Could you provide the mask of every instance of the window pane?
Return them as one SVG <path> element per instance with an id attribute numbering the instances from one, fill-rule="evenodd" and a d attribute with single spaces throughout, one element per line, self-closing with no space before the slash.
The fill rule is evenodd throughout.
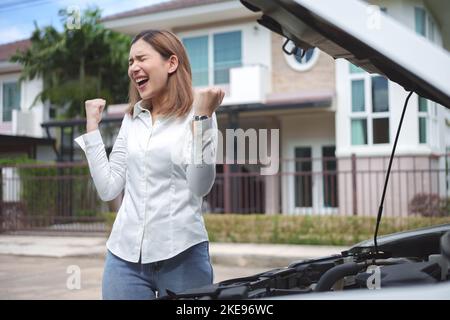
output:
<path id="1" fill-rule="evenodd" d="M 376 144 L 389 143 L 389 118 L 382 118 L 378 119 L 373 119 L 373 143 Z"/>
<path id="2" fill-rule="evenodd" d="M 415 32 L 419 34 L 425 36 L 425 11 L 423 8 L 415 7 Z"/>
<path id="3" fill-rule="evenodd" d="M 5 122 L 12 120 L 12 109 L 20 110 L 20 86 L 18 82 L 12 82 L 10 83 L 3 83 L 3 116 L 2 120 Z"/>
<path id="4" fill-rule="evenodd" d="M 426 112 L 428 111 L 427 104 L 427 99 L 424 98 L 420 96 L 418 98 L 419 112 Z"/>
<path id="5" fill-rule="evenodd" d="M 365 103 L 364 84 L 364 80 L 353 80 L 352 83 L 352 111 L 355 112 L 363 112 L 365 109 Z"/>
<path id="6" fill-rule="evenodd" d="M 216 34 L 214 36 L 214 84 L 220 84 L 229 83 L 229 68 L 241 66 L 241 31 L 236 32 L 232 32 Z"/>
<path id="7" fill-rule="evenodd" d="M 372 104 L 373 112 L 385 112 L 389 111 L 388 90 L 388 82 L 386 78 L 379 76 L 375 76 L 377 77 L 372 77 Z"/>
<path id="8" fill-rule="evenodd" d="M 353 119 L 351 123 L 351 133 L 352 145 L 363 145 L 367 144 L 367 123 L 366 119 Z"/>
<path id="9" fill-rule="evenodd" d="M 312 207 L 312 173 L 311 147 L 302 147 L 300 148 L 295 148 L 295 159 L 296 157 L 295 171 L 301 175 L 295 175 L 295 207 Z"/>
<path id="10" fill-rule="evenodd" d="M 435 25 L 433 21 L 429 18 L 428 21 L 429 38 L 433 43 L 435 39 Z"/>
<path id="11" fill-rule="evenodd" d="M 364 71 L 363 69 L 349 62 L 350 72 L 351 73 L 363 73 Z"/>
<path id="12" fill-rule="evenodd" d="M 187 38 L 183 39 L 183 43 L 186 49 L 190 62 L 192 71 L 193 85 L 196 86 L 205 86 L 209 85 L 208 72 L 208 36 L 202 36 L 198 37 Z"/>
<path id="13" fill-rule="evenodd" d="M 419 143 L 426 143 L 427 141 L 427 118 L 423 117 L 419 117 Z"/>
<path id="14" fill-rule="evenodd" d="M 323 164 L 323 187 L 324 207 L 338 207 L 337 196 L 337 172 L 336 174 L 337 166 L 337 162 L 335 156 L 335 146 L 327 146 L 322 148 Z"/>
<path id="15" fill-rule="evenodd" d="M 310 61 L 314 53 L 315 49 L 316 48 L 312 48 L 312 49 L 307 50 L 302 59 L 301 56 L 304 50 L 298 49 L 295 55 L 294 56 L 297 62 L 301 64 L 305 64 Z"/>

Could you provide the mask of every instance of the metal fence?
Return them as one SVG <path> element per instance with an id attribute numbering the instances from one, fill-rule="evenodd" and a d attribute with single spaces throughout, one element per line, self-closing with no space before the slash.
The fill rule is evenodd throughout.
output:
<path id="1" fill-rule="evenodd" d="M 389 157 L 352 157 L 338 157 L 280 159 L 281 166 L 278 174 L 265 176 L 261 175 L 258 166 L 234 165 L 218 165 L 215 183 L 211 191 L 204 199 L 203 211 L 212 213 L 321 214 L 367 216 L 375 216 L 377 212 Z M 38 165 L 17 165 L 0 167 L 0 231 L 33 230 L 73 232 L 103 232 L 107 230 L 104 213 L 117 211 L 122 198 L 106 203 L 99 199 L 86 162 Z M 384 212 L 385 216 L 397 216 L 404 217 L 413 215 L 430 216 L 450 216 L 449 155 L 434 155 L 432 156 L 397 156 L 394 162 L 385 201 Z"/>
<path id="2" fill-rule="evenodd" d="M 56 164 L 26 164 L 0 167 L 0 231 L 24 231 L 28 230 L 78 232 L 82 231 L 97 232 L 106 232 L 103 214 L 109 210 L 109 206 L 99 199 L 86 163 L 58 163 Z"/>
<path id="3" fill-rule="evenodd" d="M 327 214 L 365 216 L 375 216 L 378 210 L 387 169 L 389 157 L 359 157 L 353 156 L 336 158 L 332 157 L 280 159 L 281 167 L 278 174 L 270 176 L 260 175 L 258 167 L 226 165 L 216 174 L 216 182 L 206 199 L 207 204 L 206 208 L 213 212 L 252 213 L 315 214 Z M 430 156 L 397 156 L 394 160 L 385 199 L 384 214 L 388 216 L 409 216 L 413 215 L 432 216 L 441 216 L 450 215 L 449 201 L 450 197 L 449 155 L 434 155 Z"/>

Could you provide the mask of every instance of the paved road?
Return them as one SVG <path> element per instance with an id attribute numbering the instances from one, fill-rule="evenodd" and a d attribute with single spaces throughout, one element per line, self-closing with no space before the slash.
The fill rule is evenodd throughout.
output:
<path id="1" fill-rule="evenodd" d="M 59 258 L 4 255 L 0 255 L 0 299 L 101 299 L 101 281 L 103 269 L 103 259 L 98 257 L 65 257 Z M 214 283 L 228 279 L 249 275 L 268 270 L 268 268 L 257 268 L 225 266 L 213 264 L 215 275 Z M 71 265 L 79 266 L 81 273 L 81 288 L 70 290 L 67 287 L 67 282 L 71 275 L 67 273 L 68 269 Z"/>

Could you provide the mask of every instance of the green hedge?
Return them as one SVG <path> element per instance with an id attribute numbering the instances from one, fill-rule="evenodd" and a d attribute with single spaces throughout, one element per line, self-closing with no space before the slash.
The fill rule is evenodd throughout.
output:
<path id="1" fill-rule="evenodd" d="M 19 167 L 18 172 L 20 179 L 20 199 L 26 204 L 28 216 L 38 216 L 42 217 L 67 215 L 67 212 L 60 212 L 63 205 L 68 211 L 68 204 L 63 202 L 67 199 L 72 199 L 72 216 L 77 217 L 96 216 L 101 200 L 96 197 L 95 189 L 91 182 L 89 175 L 89 168 L 86 166 L 81 166 L 65 168 L 50 167 L 29 168 Z M 49 165 L 54 163 L 40 161 L 23 157 L 9 159 L 0 159 L 0 165 L 5 166 L 16 164 L 44 164 Z M 58 196 L 60 200 L 58 204 Z M 17 185 L 10 185 L 14 187 Z"/>
<path id="2" fill-rule="evenodd" d="M 348 246 L 364 240 L 371 239 L 374 233 L 376 218 L 368 217 L 340 216 L 311 216 L 267 215 L 255 214 L 251 215 L 233 214 L 205 214 L 204 218 L 209 237 L 211 242 L 244 243 L 304 244 L 325 245 L 341 245 Z M 384 217 L 381 222 L 379 234 L 381 235 L 440 224 L 450 223 L 450 217 L 441 218 L 419 217 Z M 107 224 L 111 227 L 114 221 L 115 213 L 106 214 Z"/>
<path id="3" fill-rule="evenodd" d="M 211 242 L 269 243 L 290 244 L 349 245 L 372 238 L 374 233 L 376 221 L 376 217 L 332 216 L 314 216 L 310 215 L 302 216 L 276 215 L 249 215 L 227 214 L 223 215 L 213 214 L 204 215 L 206 225 Z M 450 223 L 450 217 L 441 218 L 419 217 L 384 217 L 381 222 L 379 233 L 380 235 L 446 223 Z"/>

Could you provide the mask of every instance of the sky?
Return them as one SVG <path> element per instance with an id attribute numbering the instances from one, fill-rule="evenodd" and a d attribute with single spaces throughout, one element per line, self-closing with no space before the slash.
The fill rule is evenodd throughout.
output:
<path id="1" fill-rule="evenodd" d="M 0 0 L 0 44 L 6 43 L 29 38 L 34 28 L 34 21 L 36 21 L 39 27 L 52 25 L 58 30 L 62 30 L 62 24 L 58 15 L 58 10 L 64 8 L 77 7 L 82 11 L 89 6 L 95 5 L 102 10 L 102 17 L 108 16 L 114 14 L 167 1 L 168 0 Z"/>

